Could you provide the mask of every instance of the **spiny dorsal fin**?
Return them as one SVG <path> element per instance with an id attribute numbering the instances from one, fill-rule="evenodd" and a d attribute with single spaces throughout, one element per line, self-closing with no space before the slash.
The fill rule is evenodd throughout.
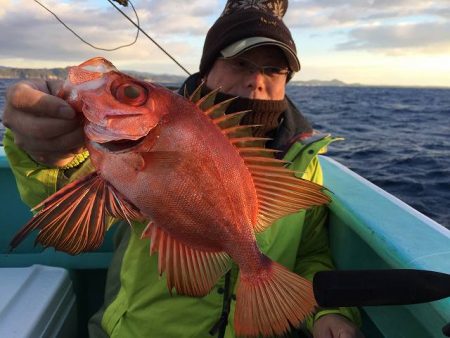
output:
<path id="1" fill-rule="evenodd" d="M 265 143 L 270 140 L 272 139 L 270 138 L 261 137 L 257 137 L 247 136 L 249 137 L 230 138 L 230 142 L 234 145 L 239 148 L 250 147 L 248 148 L 253 148 L 257 147 L 264 148 Z"/>
<path id="2" fill-rule="evenodd" d="M 277 150 L 268 148 L 252 147 L 247 147 L 243 148 L 238 148 L 238 151 L 242 154 L 246 154 L 247 156 L 254 155 L 252 156 L 257 156 L 273 158 L 274 154 L 282 152 L 281 150 Z"/>
<path id="3" fill-rule="evenodd" d="M 243 157 L 245 162 L 249 165 L 256 165 L 274 167 L 280 167 L 284 169 L 285 169 L 284 166 L 290 162 L 280 159 L 273 158 L 267 157 L 254 156 L 248 155 L 244 155 Z"/>
<path id="4" fill-rule="evenodd" d="M 211 91 L 202 97 L 201 95 L 201 91 L 202 89 L 206 84 L 205 80 L 202 80 L 200 84 L 196 87 L 192 93 L 193 94 L 189 93 L 189 91 L 187 87 L 187 84 L 184 85 L 183 92 L 183 96 L 189 101 L 194 103 L 198 106 L 200 106 L 203 102 L 207 101 L 210 97 L 214 97 L 212 98 L 215 99 L 216 93 L 220 91 L 221 87 Z M 201 102 L 199 104 L 199 101 L 203 101 Z"/>
<path id="5" fill-rule="evenodd" d="M 225 100 L 218 103 L 212 106 L 203 112 L 208 116 L 212 119 L 215 120 L 216 118 L 220 118 L 224 116 L 227 109 L 231 103 L 231 102 L 235 100 L 237 98 L 232 98 Z"/>
<path id="6" fill-rule="evenodd" d="M 202 97 L 195 103 L 200 109 L 204 111 L 210 107 L 214 105 L 215 99 L 217 94 L 220 90 L 221 88 L 219 87 L 212 91 L 211 91 L 204 96 Z"/>
<path id="7" fill-rule="evenodd" d="M 211 91 L 202 97 L 201 94 L 201 90 L 205 83 L 203 80 L 202 83 L 196 88 L 192 94 L 188 93 L 187 86 L 184 87 L 184 97 L 190 101 L 194 103 L 208 116 L 212 119 L 220 118 L 225 116 L 225 112 L 229 106 L 229 104 L 238 97 L 235 97 L 222 101 L 216 104 L 214 104 L 217 93 L 221 90 L 221 87 L 215 89 Z"/>
<path id="8" fill-rule="evenodd" d="M 188 100 L 194 103 L 196 103 L 201 97 L 201 90 L 204 84 L 204 81 L 202 81 L 202 82 L 194 91 L 188 98 Z"/>
<path id="9" fill-rule="evenodd" d="M 222 133 L 228 137 L 229 138 L 234 138 L 245 137 L 251 135 L 252 135 L 252 130 L 254 127 L 258 127 L 261 125 L 236 125 L 226 128 L 222 128 Z"/>
<path id="10" fill-rule="evenodd" d="M 199 97 L 201 84 L 189 98 L 203 110 L 222 131 L 222 132 L 238 150 L 253 178 L 259 202 L 259 215 L 253 230 L 257 232 L 263 231 L 278 219 L 292 213 L 329 202 L 329 197 L 322 192 L 323 187 L 312 182 L 295 177 L 296 172 L 287 168 L 290 163 L 284 160 L 276 159 L 272 156 L 278 151 L 265 148 L 265 143 L 272 139 L 261 137 L 253 137 L 251 131 L 256 125 L 240 125 L 241 120 L 246 112 L 238 112 L 226 115 L 225 112 L 234 98 L 213 105 L 218 90 L 213 91 L 202 98 Z"/>
<path id="11" fill-rule="evenodd" d="M 246 111 L 241 111 L 224 115 L 216 118 L 212 121 L 222 129 L 230 128 L 234 126 L 239 125 L 243 117 L 247 113 L 251 111 L 249 110 L 244 110 Z"/>
<path id="12" fill-rule="evenodd" d="M 184 98 L 189 99 L 189 95 L 187 87 L 187 86 L 185 83 L 183 90 L 183 96 Z"/>

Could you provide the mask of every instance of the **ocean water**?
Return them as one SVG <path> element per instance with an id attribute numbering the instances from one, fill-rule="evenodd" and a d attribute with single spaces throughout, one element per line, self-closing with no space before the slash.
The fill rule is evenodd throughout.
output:
<path id="1" fill-rule="evenodd" d="M 317 87 L 289 86 L 288 94 L 313 124 L 314 129 L 346 138 L 330 145 L 328 155 L 441 224 L 450 229 L 450 89 L 442 89 L 367 87 Z"/>
<path id="2" fill-rule="evenodd" d="M 346 138 L 330 145 L 328 155 L 446 227 L 450 229 L 450 89 L 397 88 L 379 87 L 307 87 L 293 84 L 288 86 L 287 93 L 312 123 L 314 128 L 319 131 Z M 0 117 L 3 111 L 5 88 L 16 80 L 0 80 Z M 0 125 L 0 140 L 4 131 Z"/>

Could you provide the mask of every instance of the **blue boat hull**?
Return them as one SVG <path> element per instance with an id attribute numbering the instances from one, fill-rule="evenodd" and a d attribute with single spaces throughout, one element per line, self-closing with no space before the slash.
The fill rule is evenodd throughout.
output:
<path id="1" fill-rule="evenodd" d="M 401 201 L 330 158 L 322 157 L 321 162 L 324 172 L 325 185 L 333 192 L 333 201 L 330 207 L 330 237 L 333 256 L 339 269 L 412 269 L 427 270 L 450 273 L 450 231 Z M 409 338 L 443 337 L 442 327 L 450 321 L 450 298 L 429 303 L 403 306 L 385 306 L 367 307 L 363 309 L 365 331 L 368 336 L 376 337 Z"/>

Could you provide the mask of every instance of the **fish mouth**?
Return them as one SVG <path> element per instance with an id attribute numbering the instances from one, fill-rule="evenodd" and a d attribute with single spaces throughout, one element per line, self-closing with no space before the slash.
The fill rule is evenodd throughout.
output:
<path id="1" fill-rule="evenodd" d="M 120 139 L 102 143 L 93 142 L 95 146 L 100 147 L 101 149 L 111 153 L 121 153 L 126 152 L 132 150 L 140 145 L 143 141 L 145 137 L 145 136 L 142 137 L 136 140 L 126 139 Z"/>

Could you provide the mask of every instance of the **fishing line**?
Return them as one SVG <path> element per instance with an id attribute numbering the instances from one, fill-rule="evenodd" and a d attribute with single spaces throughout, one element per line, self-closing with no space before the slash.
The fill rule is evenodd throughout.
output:
<path id="1" fill-rule="evenodd" d="M 135 14 L 137 23 L 136 23 L 125 13 L 110 0 L 107 1 L 126 18 L 137 28 L 136 36 L 133 42 L 128 44 L 113 48 L 104 48 L 98 47 L 90 43 L 84 39 L 73 30 L 67 25 L 53 12 L 40 2 L 37 0 L 33 0 L 38 4 L 46 10 L 51 14 L 67 29 L 79 39 L 84 43 L 95 49 L 99 50 L 108 51 L 114 51 L 126 47 L 130 46 L 136 43 L 140 31 L 150 40 L 162 51 L 184 71 L 187 75 L 191 75 L 189 71 L 185 68 L 168 52 L 152 38 L 140 27 L 139 17 L 137 13 L 135 8 L 130 0 L 113 0 L 126 7 L 129 2 Z"/>
<path id="2" fill-rule="evenodd" d="M 137 40 L 139 35 L 140 30 L 140 24 L 138 15 L 132 3 L 128 0 L 127 2 L 129 2 L 135 14 L 137 22 L 137 24 L 133 23 L 138 29 L 137 30 L 136 35 L 133 42 L 113 48 L 106 48 L 98 47 L 90 43 L 84 39 L 79 35 L 59 18 L 57 15 L 44 5 L 40 2 L 37 0 L 33 0 L 50 13 L 67 29 L 72 33 L 79 39 L 84 43 L 95 49 L 105 51 L 113 51 L 130 46 L 136 43 Z M 120 2 L 118 2 L 122 4 L 123 0 L 119 0 Z"/>
<path id="3" fill-rule="evenodd" d="M 138 25 L 130 18 L 118 7 L 110 0 L 106 0 L 113 6 L 125 17 L 140 31 L 150 40 L 173 61 L 188 75 L 191 75 L 189 71 L 188 71 L 170 54 L 152 38 Z M 113 0 L 118 2 L 123 5 L 123 3 L 125 3 L 125 7 L 127 2 L 132 2 L 129 0 Z"/>

